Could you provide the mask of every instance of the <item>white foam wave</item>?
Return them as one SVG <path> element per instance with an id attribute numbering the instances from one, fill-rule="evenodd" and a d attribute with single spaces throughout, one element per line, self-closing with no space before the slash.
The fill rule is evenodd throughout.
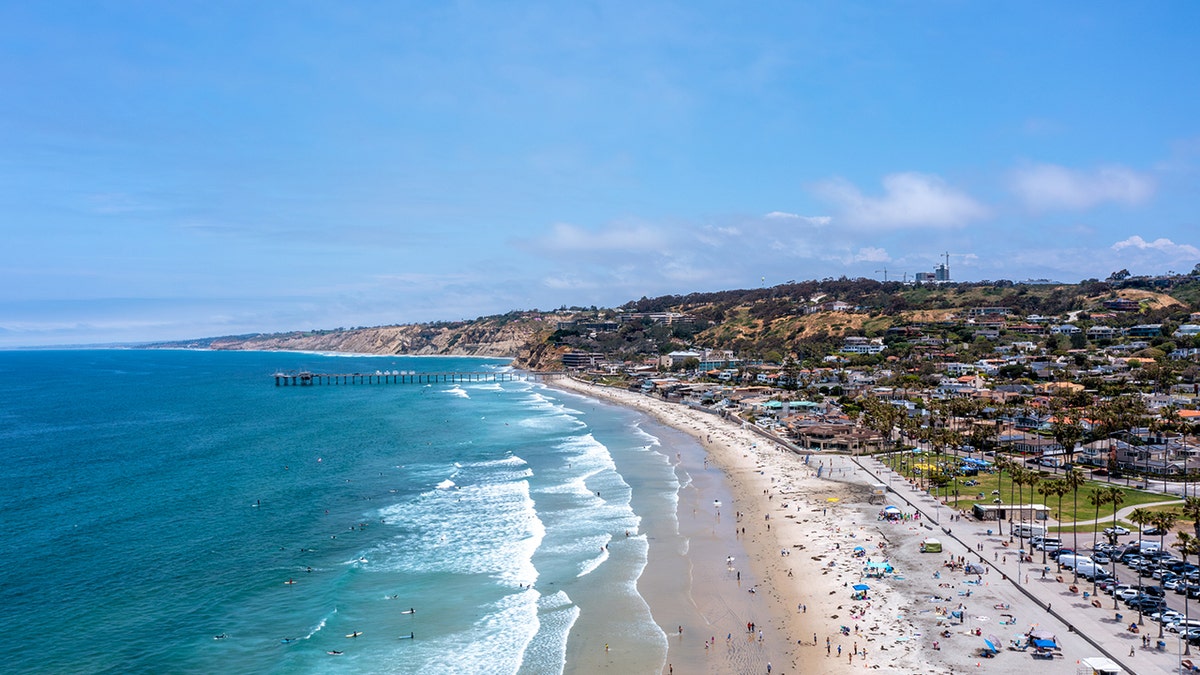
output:
<path id="1" fill-rule="evenodd" d="M 609 558 L 608 543 L 611 539 L 611 535 L 604 535 L 602 539 L 604 543 L 600 548 L 597 556 L 583 562 L 580 567 L 580 572 L 575 576 L 582 577 L 590 573 L 596 569 Z"/>
<path id="2" fill-rule="evenodd" d="M 455 482 L 449 479 L 446 479 L 437 484 L 436 488 L 445 490 L 453 488 L 456 486 Z"/>
<path id="3" fill-rule="evenodd" d="M 302 638 L 306 640 L 310 639 L 317 633 L 323 629 L 326 625 L 329 617 L 337 613 L 337 609 L 335 608 L 327 615 L 321 618 L 319 622 Z"/>
<path id="4" fill-rule="evenodd" d="M 470 396 L 467 391 L 456 385 L 455 386 L 443 392 L 445 393 L 459 397 L 459 398 L 470 399 Z"/>
<path id="5" fill-rule="evenodd" d="M 539 629 L 522 654 L 520 672 L 538 672 L 559 673 L 564 672 L 566 661 L 566 647 L 569 634 L 580 613 L 579 609 L 564 592 L 559 591 L 553 594 L 540 597 L 538 604 Z"/>
<path id="6" fill-rule="evenodd" d="M 661 447 L 661 442 L 659 438 L 641 428 L 640 423 L 634 422 L 631 426 L 633 434 L 641 439 L 645 440 L 647 445 L 651 447 Z"/>
<path id="7" fill-rule="evenodd" d="M 533 590 L 510 594 L 482 609 L 484 615 L 470 629 L 438 637 L 439 648 L 425 651 L 425 662 L 414 663 L 412 652 L 406 655 L 404 672 L 497 673 L 515 673 L 519 671 L 524 653 L 539 630 L 538 601 L 540 594 Z"/>
<path id="8" fill-rule="evenodd" d="M 441 572 L 492 575 L 504 583 L 514 586 L 534 583 L 538 576 L 531 559 L 545 535 L 544 526 L 538 517 L 525 479 L 501 482 L 473 484 L 454 491 L 441 490 L 421 494 L 415 503 L 398 504 L 382 509 L 379 514 L 385 523 L 402 528 L 406 532 L 392 542 L 390 555 L 378 565 L 391 571 L 414 572 Z"/>

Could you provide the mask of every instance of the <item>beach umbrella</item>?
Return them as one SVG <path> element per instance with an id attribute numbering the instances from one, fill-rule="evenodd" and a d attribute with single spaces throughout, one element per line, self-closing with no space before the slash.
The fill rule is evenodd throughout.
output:
<path id="1" fill-rule="evenodd" d="M 1004 644 L 997 636 L 989 634 L 984 640 L 985 644 L 992 651 L 998 653 L 1000 652 L 1000 647 Z"/>
<path id="2" fill-rule="evenodd" d="M 855 584 L 852 588 L 857 591 L 865 591 L 869 590 L 869 586 L 865 584 Z"/>
<path id="3" fill-rule="evenodd" d="M 1055 641 L 1056 637 L 1054 633 L 1046 630 L 1037 630 L 1029 632 L 1029 637 L 1040 640 Z"/>
<path id="4" fill-rule="evenodd" d="M 865 548 L 861 546 L 856 546 L 853 550 L 854 552 L 865 551 Z"/>

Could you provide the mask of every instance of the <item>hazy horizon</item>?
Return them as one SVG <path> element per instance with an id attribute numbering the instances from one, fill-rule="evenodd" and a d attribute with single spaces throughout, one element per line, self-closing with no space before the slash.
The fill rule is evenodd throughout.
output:
<path id="1" fill-rule="evenodd" d="M 1179 0 L 1148 5 L 1116 3 L 772 2 L 740 7 L 715 2 L 505 3 L 400 6 L 335 3 L 10 3 L 0 8 L 2 188 L 7 264 L 0 269 L 0 347 L 151 342 L 248 333 L 468 319 L 526 308 L 618 305 L 638 297 L 778 285 L 788 280 L 845 276 L 895 279 L 933 270 L 947 252 L 954 281 L 1104 278 L 1123 267 L 1138 275 L 1190 271 L 1200 258 L 1197 216 L 1200 164 L 1200 94 L 1194 84 L 1200 49 L 1192 35 L 1200 6 Z"/>

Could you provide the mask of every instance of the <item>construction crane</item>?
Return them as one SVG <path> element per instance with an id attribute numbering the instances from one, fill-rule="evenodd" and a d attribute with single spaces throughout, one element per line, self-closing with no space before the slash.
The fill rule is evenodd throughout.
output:
<path id="1" fill-rule="evenodd" d="M 875 270 L 876 275 L 877 274 L 882 273 L 884 282 L 888 282 L 888 271 L 886 267 L 885 267 L 881 270 Z"/>

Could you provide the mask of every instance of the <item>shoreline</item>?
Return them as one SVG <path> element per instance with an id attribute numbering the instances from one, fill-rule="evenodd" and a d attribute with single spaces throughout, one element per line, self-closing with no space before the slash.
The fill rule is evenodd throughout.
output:
<path id="1" fill-rule="evenodd" d="M 637 583 L 657 624 L 668 636 L 668 651 L 660 672 L 694 673 L 765 672 L 769 662 L 773 673 L 799 672 L 795 667 L 788 668 L 794 661 L 784 607 L 765 575 L 766 567 L 755 562 L 763 556 L 757 551 L 759 531 L 766 532 L 757 511 L 740 508 L 753 502 L 730 474 L 748 467 L 727 462 L 739 450 L 727 439 L 713 439 L 714 431 L 702 432 L 703 424 L 686 424 L 645 397 L 569 380 L 556 380 L 546 385 L 643 413 L 654 423 L 672 432 L 687 435 L 692 451 L 682 451 L 675 469 L 686 482 L 680 489 L 677 513 L 680 534 L 686 542 L 686 551 L 677 554 L 652 541 L 648 563 Z M 575 638 L 574 632 L 568 641 L 567 672 L 593 672 L 609 665 L 603 655 Z M 714 417 L 706 423 L 729 426 L 727 422 Z M 756 442 L 745 430 L 739 441 Z M 642 664 L 644 671 L 661 667 L 657 664 Z"/>
<path id="2" fill-rule="evenodd" d="M 726 630 L 715 631 L 717 649 L 696 662 L 690 649 L 705 649 L 701 641 L 669 640 L 668 660 L 683 672 L 765 673 L 769 661 L 772 675 L 809 672 L 848 673 L 863 668 L 906 673 L 959 673 L 968 670 L 1017 675 L 1033 668 L 1045 673 L 1073 673 L 1077 658 L 1099 655 L 1085 640 L 1012 583 L 1018 565 L 1000 554 L 1011 553 L 1006 539 L 985 531 L 986 525 L 958 516 L 951 506 L 940 506 L 870 458 L 853 458 L 841 455 L 797 454 L 719 416 L 631 392 L 572 380 L 559 380 L 549 385 L 642 412 L 658 422 L 697 439 L 713 471 L 700 471 L 732 495 L 723 508 L 726 521 L 712 532 L 718 542 L 722 533 L 747 552 L 746 560 L 731 565 L 758 587 L 752 595 L 721 574 L 725 560 L 711 561 L 713 553 L 692 545 L 686 555 L 692 574 L 688 599 L 657 593 L 648 566 L 638 584 L 660 627 L 689 602 L 700 610 L 748 595 L 764 639 L 753 650 L 726 650 Z M 1010 640 L 1033 629 L 1053 629 L 1062 648 L 1051 661 L 1034 661 L 1028 653 L 1005 650 Z M 884 502 L 870 503 L 871 482 L 891 482 L 885 501 L 904 510 L 906 518 L 892 523 L 878 517 Z M 604 661 L 573 649 L 568 641 L 567 672 L 604 670 Z M 864 561 L 891 563 L 897 572 L 880 579 L 864 579 Z M 955 534 L 943 537 L 942 553 L 920 553 L 919 542 L 940 529 Z M 1001 641 L 1001 653 L 985 660 L 979 652 L 989 634 Z M 1037 593 L 1058 593 L 1051 578 L 1031 581 Z M 850 585 L 868 583 L 870 597 L 855 599 Z M 966 574 L 957 561 L 982 564 L 982 574 Z M 696 485 L 698 504 L 711 503 L 703 493 L 712 486 Z M 682 493 L 679 507 L 681 532 L 688 517 Z M 1055 606 L 1069 606 L 1072 600 L 1055 596 Z M 731 525 L 739 512 L 736 540 Z M 643 672 L 659 667 L 646 663 Z"/>

